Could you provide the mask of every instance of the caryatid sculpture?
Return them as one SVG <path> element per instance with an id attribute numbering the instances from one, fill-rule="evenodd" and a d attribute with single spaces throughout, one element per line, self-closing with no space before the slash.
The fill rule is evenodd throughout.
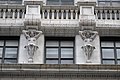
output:
<path id="1" fill-rule="evenodd" d="M 89 30 L 85 30 L 83 31 L 79 31 L 79 33 L 82 38 L 86 44 L 90 44 L 95 38 L 98 33 L 99 32 Z"/>
<path id="2" fill-rule="evenodd" d="M 38 31 L 33 29 L 28 29 L 30 30 L 23 30 L 23 34 L 24 34 L 26 38 L 28 43 L 27 44 L 25 47 L 27 49 L 29 57 L 28 62 L 33 62 L 33 57 L 35 52 L 38 48 L 38 46 L 36 44 L 37 39 L 39 38 L 42 33 L 42 31 Z"/>
<path id="3" fill-rule="evenodd" d="M 82 47 L 83 51 L 84 51 L 87 58 L 86 62 L 89 63 L 91 63 L 90 59 L 94 49 L 96 48 L 92 45 L 92 41 L 94 40 L 98 33 L 95 31 L 87 30 L 83 30 L 85 31 L 79 31 L 79 33 L 85 43 L 84 47 L 83 45 Z"/>

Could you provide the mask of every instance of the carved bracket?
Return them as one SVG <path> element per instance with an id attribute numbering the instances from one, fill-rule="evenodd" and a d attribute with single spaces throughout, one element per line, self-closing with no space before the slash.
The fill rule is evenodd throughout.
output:
<path id="1" fill-rule="evenodd" d="M 37 39 L 39 38 L 42 33 L 42 31 L 38 31 L 33 29 L 32 30 L 28 29 L 30 30 L 23 30 L 23 34 L 24 34 L 27 40 L 27 45 L 24 47 L 27 49 L 29 57 L 28 60 L 28 62 L 33 62 L 33 57 L 35 53 L 35 52 L 38 48 L 38 46 L 36 44 Z"/>

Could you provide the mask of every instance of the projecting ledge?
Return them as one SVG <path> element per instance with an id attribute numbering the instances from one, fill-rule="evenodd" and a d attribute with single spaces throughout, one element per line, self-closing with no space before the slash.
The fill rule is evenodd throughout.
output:
<path id="1" fill-rule="evenodd" d="M 0 76 L 10 76 L 8 75 L 17 76 L 25 76 L 23 75 L 32 76 L 30 75 L 36 76 L 40 76 L 44 75 L 45 76 L 50 75 L 54 76 L 56 74 L 57 76 L 61 76 L 62 75 L 63 77 L 63 73 L 65 75 L 70 75 L 75 76 L 75 74 L 79 76 L 84 75 L 82 74 L 90 76 L 91 75 L 100 76 L 109 75 L 114 77 L 113 74 L 119 76 L 120 78 L 120 65 L 99 65 L 93 64 L 95 65 L 88 64 L 84 65 L 86 64 L 58 64 L 60 65 L 56 64 L 0 64 Z"/>

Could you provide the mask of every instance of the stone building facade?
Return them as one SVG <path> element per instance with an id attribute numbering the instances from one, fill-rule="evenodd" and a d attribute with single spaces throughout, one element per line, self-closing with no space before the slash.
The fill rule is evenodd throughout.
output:
<path id="1" fill-rule="evenodd" d="M 0 0 L 0 80 L 108 80 L 119 80 L 120 76 L 120 18 L 120 0 L 4 0 Z"/>

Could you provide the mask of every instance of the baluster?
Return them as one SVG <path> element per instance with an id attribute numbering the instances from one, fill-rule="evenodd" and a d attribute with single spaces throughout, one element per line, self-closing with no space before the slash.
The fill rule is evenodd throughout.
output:
<path id="1" fill-rule="evenodd" d="M 73 19 L 73 10 L 70 10 L 71 14 L 71 19 Z"/>
<path id="2" fill-rule="evenodd" d="M 45 19 L 45 15 L 43 14 L 45 14 L 45 10 L 42 10 L 42 15 L 43 19 Z"/>
<path id="3" fill-rule="evenodd" d="M 50 14 L 49 16 L 50 10 L 47 10 L 47 19 L 50 19 Z"/>
<path id="4" fill-rule="evenodd" d="M 114 15 L 116 21 L 117 19 L 117 10 L 114 10 Z"/>
<path id="5" fill-rule="evenodd" d="M 112 20 L 112 10 L 109 10 L 110 16 L 110 20 Z"/>
<path id="6" fill-rule="evenodd" d="M 103 10 L 100 10 L 100 18 L 102 21 L 103 18 L 103 14 L 102 16 Z"/>
<path id="7" fill-rule="evenodd" d="M 64 14 L 64 10 L 61 10 L 61 19 L 64 19 L 63 12 Z"/>
<path id="8" fill-rule="evenodd" d="M 66 10 L 66 19 L 68 19 L 68 11 L 70 10 Z"/>
<path id="9" fill-rule="evenodd" d="M 105 18 L 107 21 L 108 16 L 107 18 L 107 10 L 104 10 L 105 14 Z"/>
<path id="10" fill-rule="evenodd" d="M 55 10 L 52 10 L 52 19 L 54 19 L 54 15 L 55 17 L 54 12 Z"/>
<path id="11" fill-rule="evenodd" d="M 2 9 L 0 9 L 0 19 L 2 16 Z"/>
<path id="12" fill-rule="evenodd" d="M 8 9 L 7 16 L 7 18 L 10 18 L 11 16 L 11 9 Z"/>
<path id="13" fill-rule="evenodd" d="M 21 18 L 20 17 L 20 9 L 17 9 L 17 19 Z"/>
<path id="14" fill-rule="evenodd" d="M 95 10 L 95 14 L 97 20 L 98 18 L 98 10 Z"/>
<path id="15" fill-rule="evenodd" d="M 78 10 L 75 10 L 75 19 L 78 19 Z"/>
<path id="16" fill-rule="evenodd" d="M 5 19 L 6 15 L 6 9 L 3 9 L 3 19 Z"/>
<path id="17" fill-rule="evenodd" d="M 21 17 L 23 20 L 24 16 L 24 9 L 22 9 L 22 17 Z"/>
<path id="18" fill-rule="evenodd" d="M 59 10 L 57 10 L 56 18 L 57 17 L 56 19 L 59 19 L 59 14 L 58 16 Z"/>
<path id="19" fill-rule="evenodd" d="M 120 19 L 120 9 L 119 11 L 119 21 Z"/>
<path id="20" fill-rule="evenodd" d="M 15 9 L 13 9 L 12 18 L 13 19 L 15 19 Z"/>

